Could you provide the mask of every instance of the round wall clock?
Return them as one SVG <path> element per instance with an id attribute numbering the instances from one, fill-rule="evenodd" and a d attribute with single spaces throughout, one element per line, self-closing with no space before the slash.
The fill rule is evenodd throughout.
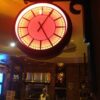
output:
<path id="1" fill-rule="evenodd" d="M 71 22 L 69 17 L 68 16 L 62 9 L 55 5 L 47 3 L 36 3 L 38 4 L 34 4 L 26 8 L 21 12 L 17 18 L 15 25 L 15 30 L 16 36 L 19 42 L 18 41 L 20 49 L 30 56 L 34 58 L 46 58 L 55 56 L 59 54 L 68 43 L 70 39 L 72 28 Z"/>

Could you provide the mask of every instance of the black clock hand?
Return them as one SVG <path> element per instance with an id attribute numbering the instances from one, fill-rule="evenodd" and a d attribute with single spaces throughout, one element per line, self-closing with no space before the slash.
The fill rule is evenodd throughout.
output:
<path id="1" fill-rule="evenodd" d="M 45 19 L 39 28 L 38 27 L 38 32 L 41 28 L 41 26 L 43 26 L 46 21 L 48 18 L 52 13 L 54 9 L 51 10 L 51 11 Z"/>
<path id="2" fill-rule="evenodd" d="M 48 37 L 43 27 L 42 28 L 42 24 L 39 22 L 38 22 L 40 26 L 40 27 L 45 35 L 48 40 Z"/>
<path id="3" fill-rule="evenodd" d="M 39 22 L 38 22 L 40 26 L 40 27 L 42 30 L 44 34 L 52 46 L 53 46 L 53 45 L 46 33 L 43 27 L 42 28 L 42 24 Z"/>

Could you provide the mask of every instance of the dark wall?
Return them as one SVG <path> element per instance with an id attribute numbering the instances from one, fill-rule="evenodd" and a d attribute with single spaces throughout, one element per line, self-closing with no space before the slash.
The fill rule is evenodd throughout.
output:
<path id="1" fill-rule="evenodd" d="M 92 64 L 93 62 L 92 68 L 96 70 L 95 71 L 96 73 L 92 76 L 95 76 L 95 80 L 94 80 L 96 84 L 95 85 L 96 90 L 95 93 L 96 91 L 97 100 L 100 100 L 100 0 L 90 0 L 91 14 L 91 20 L 92 26 L 91 30 L 92 34 L 91 32 L 92 36 L 91 38 L 92 40 L 92 44 L 93 48 L 92 46 L 93 51 L 92 49 L 93 55 L 91 56 L 92 58 L 92 62 L 93 60 Z"/>

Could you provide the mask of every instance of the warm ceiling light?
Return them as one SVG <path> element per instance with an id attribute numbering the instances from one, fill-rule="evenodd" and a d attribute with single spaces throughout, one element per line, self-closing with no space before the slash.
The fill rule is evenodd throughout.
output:
<path id="1" fill-rule="evenodd" d="M 10 47 L 15 47 L 16 45 L 16 43 L 15 42 L 11 42 L 10 45 Z"/>
<path id="2" fill-rule="evenodd" d="M 64 65 L 64 63 L 62 62 L 60 62 L 56 64 L 60 67 L 63 67 Z"/>

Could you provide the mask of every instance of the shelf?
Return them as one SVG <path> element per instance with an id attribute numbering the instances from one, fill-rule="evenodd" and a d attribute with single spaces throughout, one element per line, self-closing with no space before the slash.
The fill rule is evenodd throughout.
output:
<path id="1" fill-rule="evenodd" d="M 62 87 L 55 87 L 55 90 L 66 90 L 66 88 Z"/>
<path id="2" fill-rule="evenodd" d="M 41 82 L 34 82 L 28 81 L 24 81 L 25 84 L 31 83 L 32 84 L 46 84 L 46 85 L 51 83 Z"/>
<path id="3" fill-rule="evenodd" d="M 38 100 L 38 98 L 26 98 L 26 100 Z"/>

